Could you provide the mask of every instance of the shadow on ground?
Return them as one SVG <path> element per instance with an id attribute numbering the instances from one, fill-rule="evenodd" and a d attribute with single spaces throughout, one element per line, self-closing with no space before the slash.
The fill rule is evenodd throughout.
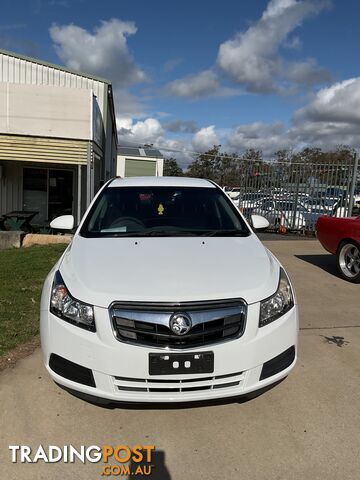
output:
<path id="1" fill-rule="evenodd" d="M 325 271 L 339 278 L 340 277 L 337 271 L 336 264 L 336 259 L 334 255 L 328 254 L 315 254 L 313 255 L 295 255 L 295 257 L 308 263 L 320 268 Z"/>
<path id="2" fill-rule="evenodd" d="M 139 463 L 132 461 L 130 464 L 130 473 L 127 479 L 133 478 L 134 474 L 136 479 L 146 479 L 171 480 L 171 476 L 165 460 L 165 452 L 163 451 L 156 450 L 152 452 L 151 461 L 151 466 L 152 466 L 150 474 L 148 469 L 149 467 L 149 463 L 145 461 Z"/>

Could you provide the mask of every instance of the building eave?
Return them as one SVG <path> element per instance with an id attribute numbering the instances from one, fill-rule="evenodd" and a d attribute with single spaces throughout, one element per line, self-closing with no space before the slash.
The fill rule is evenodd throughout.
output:
<path id="1" fill-rule="evenodd" d="M 26 61 L 46 66 L 52 68 L 79 76 L 97 81 L 111 86 L 111 82 L 107 79 L 99 77 L 82 72 L 59 65 L 44 61 L 39 59 L 9 51 L 0 48 L 0 54 L 1 54 L 16 58 Z"/>

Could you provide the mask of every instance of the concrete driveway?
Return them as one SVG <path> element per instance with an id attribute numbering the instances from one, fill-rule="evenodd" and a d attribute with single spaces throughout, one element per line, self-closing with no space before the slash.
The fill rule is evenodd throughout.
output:
<path id="1" fill-rule="evenodd" d="M 49 378 L 42 367 L 40 351 L 23 360 L 13 369 L 8 369 L 0 375 L 0 454 L 1 478 L 8 479 L 90 480 L 101 479 L 101 464 L 11 464 L 8 445 L 29 445 L 37 449 L 38 445 L 82 445 L 155 444 L 157 451 L 153 461 L 157 468 L 151 477 L 159 480 L 202 479 L 313 479 L 359 479 L 360 465 L 360 381 L 360 286 L 350 284 L 337 277 L 334 258 L 326 253 L 315 240 L 297 241 L 265 242 L 287 268 L 296 286 L 301 313 L 300 358 L 294 372 L 278 386 L 252 401 L 194 408 L 124 409 L 103 409 L 77 399 L 60 389 Z"/>

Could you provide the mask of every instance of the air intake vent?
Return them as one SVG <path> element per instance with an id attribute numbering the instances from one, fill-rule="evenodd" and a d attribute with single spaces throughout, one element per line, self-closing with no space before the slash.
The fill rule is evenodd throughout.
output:
<path id="1" fill-rule="evenodd" d="M 94 379 L 92 370 L 77 364 L 55 354 L 51 354 L 49 363 L 49 367 L 57 374 L 65 378 L 74 382 L 93 387 L 96 387 L 95 381 Z"/>
<path id="2" fill-rule="evenodd" d="M 295 348 L 296 347 L 292 346 L 284 352 L 265 363 L 264 363 L 260 377 L 260 380 L 262 380 L 272 376 L 284 370 L 288 367 L 294 362 L 295 358 Z"/>

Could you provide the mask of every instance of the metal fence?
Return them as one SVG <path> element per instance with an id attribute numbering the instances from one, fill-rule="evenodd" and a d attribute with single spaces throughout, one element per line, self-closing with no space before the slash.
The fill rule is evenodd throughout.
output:
<path id="1" fill-rule="evenodd" d="M 253 162 L 245 160 L 241 161 L 239 165 L 238 186 L 233 188 L 224 188 L 237 207 L 243 212 L 249 220 L 253 214 L 261 215 L 267 218 L 271 228 L 282 231 L 314 232 L 317 219 L 320 215 L 328 215 L 342 217 L 354 215 L 360 215 L 360 173 L 357 156 L 342 162 L 321 163 Z"/>

